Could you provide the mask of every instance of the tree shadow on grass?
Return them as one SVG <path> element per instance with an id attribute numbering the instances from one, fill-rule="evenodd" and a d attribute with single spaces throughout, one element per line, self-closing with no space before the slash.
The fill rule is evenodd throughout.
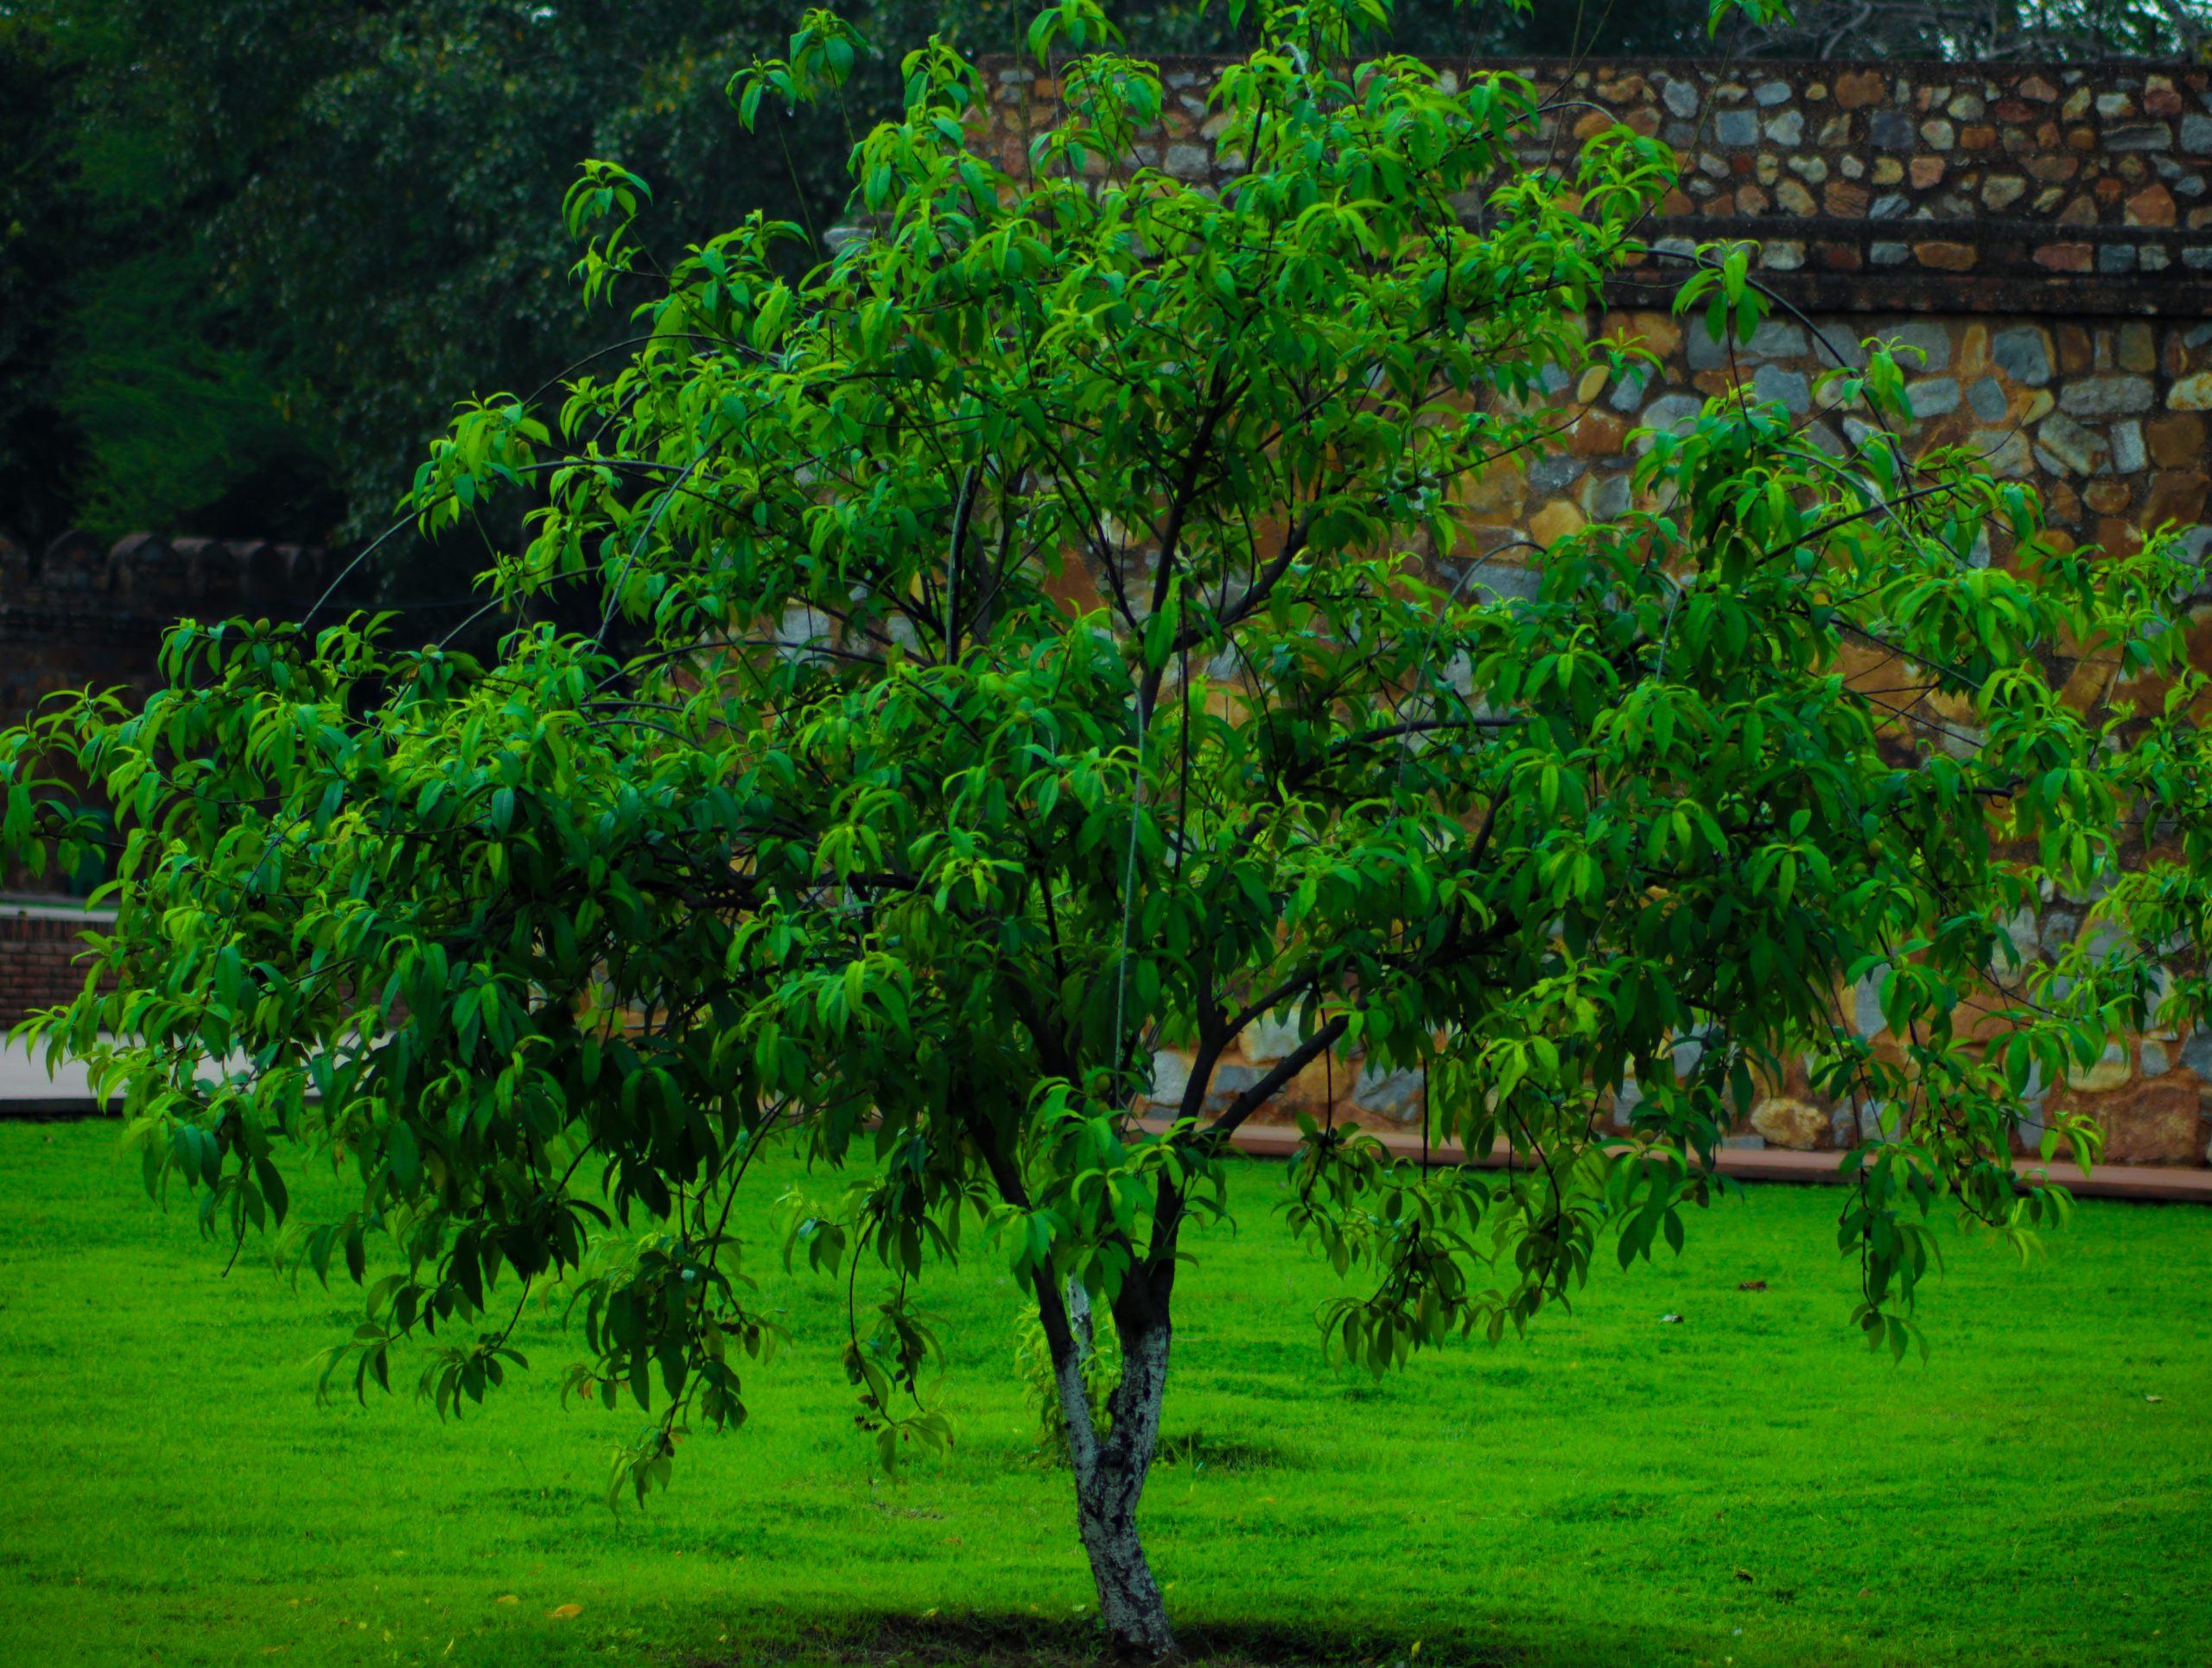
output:
<path id="1" fill-rule="evenodd" d="M 687 1659 L 686 1668 L 1081 1668 L 1127 1659 L 1112 1658 L 1096 1622 L 970 1612 L 963 1616 L 882 1616 L 802 1627 L 796 1636 L 772 1647 L 753 1646 Z M 1395 1633 L 1266 1623 L 1192 1621 L 1177 1628 L 1190 1668 L 1524 1668 L 1524 1665 L 1626 1660 L 1593 1640 L 1587 1654 L 1518 1638 L 1429 1632 L 1415 1653 L 1411 1639 Z"/>

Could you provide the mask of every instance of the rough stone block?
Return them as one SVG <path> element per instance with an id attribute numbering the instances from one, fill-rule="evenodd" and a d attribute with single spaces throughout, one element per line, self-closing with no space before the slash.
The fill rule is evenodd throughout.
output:
<path id="1" fill-rule="evenodd" d="M 2072 380 L 2059 392 L 2059 410 L 2071 416 L 2101 419 L 2149 411 L 2154 404 L 2154 388 L 2149 378 L 2134 375 L 2108 375 Z"/>

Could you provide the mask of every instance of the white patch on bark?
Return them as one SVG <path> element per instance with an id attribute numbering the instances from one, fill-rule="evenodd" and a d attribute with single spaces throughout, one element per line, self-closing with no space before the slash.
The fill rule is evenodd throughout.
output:
<path id="1" fill-rule="evenodd" d="M 1171 1330 L 1164 1324 L 1122 1339 L 1122 1375 L 1110 1399 L 1111 1429 L 1103 1442 L 1091 1422 L 1082 1365 L 1090 1342 L 1088 1302 L 1077 1310 L 1071 1292 L 1069 1308 L 1076 1344 L 1055 1366 L 1056 1382 L 1068 1429 L 1071 1460 L 1075 1478 L 1079 1533 L 1092 1569 L 1103 1621 L 1118 1646 L 1155 1659 L 1173 1656 L 1177 1650 L 1159 1587 L 1150 1570 L 1137 1529 L 1136 1511 L 1156 1449 L 1170 1351 Z"/>

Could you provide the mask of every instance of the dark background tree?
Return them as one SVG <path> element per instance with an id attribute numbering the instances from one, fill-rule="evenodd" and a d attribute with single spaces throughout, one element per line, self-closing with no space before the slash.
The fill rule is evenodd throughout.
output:
<path id="1" fill-rule="evenodd" d="M 528 391 L 611 338 L 579 303 L 557 209 L 580 157 L 613 156 L 652 184 L 661 261 L 753 210 L 824 226 L 842 204 L 847 138 L 895 105 L 895 66 L 882 55 L 861 64 L 844 109 L 748 137 L 731 115 L 724 89 L 730 73 L 789 32 L 790 14 L 760 0 L 0 0 L 0 525 L 37 544 L 73 524 L 110 537 L 135 527 L 359 544 L 384 523 L 455 400 L 489 385 Z M 1592 0 L 1518 10 L 1422 0 L 1401 12 L 1396 43 L 1425 54 L 1548 54 L 1961 56 L 2164 54 L 2202 49 L 2202 1 L 1815 0 L 1795 27 L 1707 35 L 1706 0 Z M 942 26 L 977 52 L 1015 45 L 1016 24 L 1003 0 L 875 0 L 859 19 L 874 41 L 912 41 Z M 1174 0 L 1119 13 L 1135 49 L 1160 54 L 1240 49 L 1252 36 L 1221 4 Z M 426 626 L 474 607 L 450 575 L 474 569 L 396 545 L 384 570 L 386 597 L 425 606 Z"/>

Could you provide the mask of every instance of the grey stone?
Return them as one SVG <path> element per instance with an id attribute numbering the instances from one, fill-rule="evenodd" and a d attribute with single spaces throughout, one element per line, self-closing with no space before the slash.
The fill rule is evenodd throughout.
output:
<path id="1" fill-rule="evenodd" d="M 2095 473 L 2099 458 L 2110 449 L 2103 438 L 2064 415 L 2054 415 L 2044 421 L 2036 432 L 2039 449 L 2057 461 L 2063 470 L 2086 475 Z"/>
<path id="2" fill-rule="evenodd" d="M 1750 347 L 1755 353 L 1777 357 L 1802 355 L 1808 351 L 1808 339 L 1802 326 L 1786 320 L 1770 319 L 1760 325 L 1752 336 Z"/>
<path id="3" fill-rule="evenodd" d="M 2212 156 L 2212 116 L 2191 113 L 2182 118 L 2179 129 L 2179 149 L 2195 155 Z"/>
<path id="4" fill-rule="evenodd" d="M 1716 141 L 1720 146 L 1745 147 L 1757 144 L 1759 137 L 1758 118 L 1749 110 L 1720 111 L 1713 119 L 1713 131 Z"/>
<path id="5" fill-rule="evenodd" d="M 1687 79 L 1679 77 L 1669 80 L 1664 90 L 1662 97 L 1667 108 L 1676 117 L 1686 119 L 1694 117 L 1700 106 L 1700 94 L 1696 84 Z"/>
<path id="6" fill-rule="evenodd" d="M 1764 1136 L 1755 1134 L 1739 1134 L 1723 1136 L 1719 1144 L 1724 1149 L 1764 1149 L 1768 1144 Z"/>
<path id="7" fill-rule="evenodd" d="M 1760 83 L 1751 89 L 1752 97 L 1756 104 L 1763 107 L 1770 107 L 1788 102 L 1791 96 L 1792 90 L 1788 83 L 1777 80 L 1770 80 Z"/>
<path id="8" fill-rule="evenodd" d="M 2201 1026 L 2192 1031 L 2179 1047 L 2180 1063 L 2202 1078 L 2212 1082 L 2212 1026 Z"/>
<path id="9" fill-rule="evenodd" d="M 1582 474 L 1586 466 L 1581 460 L 1570 456 L 1555 455 L 1539 458 L 1528 469 L 1528 484 L 1532 490 L 1549 494 L 1556 494 L 1573 484 Z"/>
<path id="10" fill-rule="evenodd" d="M 1857 1034 L 1863 1037 L 1872 1037 L 1880 1033 L 1886 1026 L 1881 1006 L 1882 985 L 1891 969 L 1885 964 L 1871 970 L 1854 987 L 1854 1024 Z"/>
<path id="11" fill-rule="evenodd" d="M 1905 243 L 1892 241 L 1877 241 L 1869 245 L 1869 258 L 1873 264 L 1882 266 L 1901 265 L 1906 264 L 1911 257 L 1909 247 Z"/>
<path id="12" fill-rule="evenodd" d="M 1876 332 L 1885 340 L 1915 352 L 1900 361 L 1905 369 L 1936 372 L 1947 368 L 1950 362 L 1952 346 L 1950 333 L 1942 326 L 1923 321 L 1909 321 Z"/>
<path id="13" fill-rule="evenodd" d="M 1178 143 L 1166 147 L 1164 164 L 1165 171 L 1176 178 L 1188 181 L 1205 179 L 1211 173 L 1213 157 L 1210 148 L 1195 144 Z"/>
<path id="14" fill-rule="evenodd" d="M 1888 193 L 1874 200 L 1869 211 L 1869 218 L 1875 220 L 1893 220 L 1905 217 L 1910 207 L 1910 199 L 1903 194 Z"/>
<path id="15" fill-rule="evenodd" d="M 1967 445 L 1982 457 L 1985 467 L 1993 474 L 2010 479 L 2025 478 L 2031 472 L 2033 458 L 2026 437 L 2017 430 L 1983 429 L 1974 431 L 1967 438 Z"/>
<path id="16" fill-rule="evenodd" d="M 1516 602 L 1534 601 L 1541 592 L 1541 570 L 1488 559 L 1473 566 L 1466 585 L 1469 596 L 1477 602 Z"/>
<path id="17" fill-rule="evenodd" d="M 1909 150 L 1914 148 L 1916 137 L 1910 115 L 1902 111 L 1883 110 L 1872 113 L 1869 119 L 1868 132 L 1871 143 L 1879 149 L 1892 150 Z"/>
<path id="18" fill-rule="evenodd" d="M 1806 425 L 1803 432 L 1806 439 L 1832 458 L 1842 458 L 1849 449 L 1832 426 L 1825 422 L 1816 421 Z"/>
<path id="19" fill-rule="evenodd" d="M 2061 954 L 2079 932 L 2081 917 L 2078 912 L 2063 908 L 2052 908 L 2046 912 L 2041 930 L 2040 941 L 2045 952 L 2054 956 Z"/>
<path id="20" fill-rule="evenodd" d="M 1677 1041 L 1671 1048 L 1671 1058 L 1675 1073 L 1678 1080 L 1688 1078 L 1697 1071 L 1706 1052 L 1703 1040 L 1694 1037 L 1688 1037 Z"/>
<path id="21" fill-rule="evenodd" d="M 1624 415 L 1633 413 L 1642 403 L 1649 379 L 1648 374 L 1642 367 L 1633 367 L 1624 373 L 1614 384 L 1608 402 L 1615 411 Z"/>
<path id="22" fill-rule="evenodd" d="M 1650 430 L 1669 430 L 1679 432 L 1701 415 L 1704 403 L 1700 397 L 1692 394 L 1674 394 L 1661 397 L 1647 406 L 1642 415 L 1641 428 Z M 1632 448 L 1640 455 L 1649 449 L 1649 436 L 1640 432 L 1631 442 Z"/>
<path id="23" fill-rule="evenodd" d="M 2113 424 L 2111 432 L 2113 468 L 2119 473 L 2132 474 L 2146 468 L 2147 459 L 2140 423 L 2132 419 Z"/>
<path id="24" fill-rule="evenodd" d="M 2098 272 L 2107 274 L 2118 274 L 2135 271 L 2138 260 L 2138 251 L 2134 245 L 2105 244 L 2098 248 L 2096 264 Z"/>
<path id="25" fill-rule="evenodd" d="M 2185 264 L 2194 270 L 2202 270 L 2212 267 L 2212 245 L 2192 245 L 2183 251 L 2183 258 Z"/>
<path id="26" fill-rule="evenodd" d="M 1630 478 L 1625 474 L 1617 473 L 1592 479 L 1584 487 L 1583 502 L 1586 514 L 1593 520 L 1610 520 L 1624 514 L 1630 507 L 1631 491 Z"/>
<path id="27" fill-rule="evenodd" d="M 1916 417 L 1925 418 L 1945 415 L 1957 408 L 1961 397 L 1959 385 L 1955 378 L 1945 377 L 1924 379 L 1908 384 L 1907 391 Z"/>
<path id="28" fill-rule="evenodd" d="M 1988 346 L 1999 370 L 2018 383 L 2025 383 L 2031 387 L 2040 387 L 2050 379 L 2050 342 L 2037 325 L 2021 325 L 2014 329 L 2000 329 Z"/>
<path id="29" fill-rule="evenodd" d="M 1808 380 L 1804 374 L 1770 364 L 1760 366 L 1753 379 L 1753 389 L 1756 398 L 1763 402 L 1779 401 L 1792 415 L 1802 415 L 1810 408 L 1810 391 Z"/>
<path id="30" fill-rule="evenodd" d="M 2129 374 L 2075 379 L 2061 390 L 2058 403 L 2060 410 L 2071 416 L 2104 418 L 2143 412 L 2152 409 L 2155 391 L 2150 379 Z"/>
<path id="31" fill-rule="evenodd" d="M 2002 387 L 1994 379 L 1985 376 L 1975 382 L 1967 390 L 1967 400 L 1975 417 L 1986 423 L 2003 421 L 2008 411 L 2008 401 Z"/>
<path id="32" fill-rule="evenodd" d="M 1695 129 L 1690 122 L 1681 120 L 1671 120 L 1665 124 L 1662 136 L 1664 142 L 1671 148 L 1678 151 L 1686 150 L 1695 140 Z"/>
<path id="33" fill-rule="evenodd" d="M 1353 1090 L 1353 1097 L 1362 1108 L 1396 1118 L 1411 1115 L 1423 1086 L 1423 1075 L 1419 1070 L 1378 1070 L 1363 1065 Z"/>
<path id="34" fill-rule="evenodd" d="M 1625 1076 L 1614 1095 L 1613 1105 L 1615 1120 L 1624 1126 L 1630 1123 L 1643 1098 L 1639 1083 L 1633 1076 Z"/>
<path id="35" fill-rule="evenodd" d="M 1786 321 L 1770 320 L 1758 328 L 1749 341 L 1730 344 L 1715 341 L 1699 318 L 1686 327 L 1685 348 L 1688 366 L 1694 371 L 1723 368 L 1731 362 L 1802 356 L 1808 352 L 1809 343 L 1802 327 Z"/>
<path id="36" fill-rule="evenodd" d="M 2159 1042 L 2146 1041 L 2140 1044 L 2139 1052 L 2140 1072 L 2145 1077 L 2155 1077 L 2165 1075 L 2171 1069 L 2171 1061 L 2166 1049 Z"/>
<path id="37" fill-rule="evenodd" d="M 2164 271 L 2171 263 L 2171 252 L 2162 245 L 2144 245 L 2138 251 L 2140 270 L 2145 271 Z"/>
<path id="38" fill-rule="evenodd" d="M 1783 112 L 1765 123 L 1764 130 L 1765 138 L 1779 145 L 1795 146 L 1802 140 L 1804 123 L 1802 114 L 1794 109 Z"/>
<path id="39" fill-rule="evenodd" d="M 1161 1049 L 1154 1054 L 1152 1085 L 1147 1097 L 1155 1103 L 1172 1104 L 1179 1102 L 1189 1083 L 1189 1065 L 1179 1054 Z"/>
<path id="40" fill-rule="evenodd" d="M 1894 1109 L 1885 1103 L 1866 1100 L 1860 1103 L 1859 1110 L 1859 1127 L 1861 1139 L 1868 1142 L 1896 1140 L 1902 1132 L 1904 1124 Z"/>
<path id="41" fill-rule="evenodd" d="M 2115 151 L 2162 151 L 2172 149 L 2174 141 L 2171 127 L 2164 122 L 2120 123 L 2107 125 L 2103 131 L 2102 143 L 2106 150 Z"/>
<path id="42" fill-rule="evenodd" d="M 1550 363 L 1544 366 L 1539 376 L 1540 384 L 1546 392 L 1554 394 L 1562 392 L 1572 385 L 1573 379 L 1565 367 L 1556 363 Z"/>
<path id="43" fill-rule="evenodd" d="M 2011 379 L 2031 386 L 2043 386 L 2050 380 L 2052 370 L 2047 339 L 2040 327 L 2023 326 L 1998 332 L 1993 340 L 1992 349 L 1996 363 Z"/>

